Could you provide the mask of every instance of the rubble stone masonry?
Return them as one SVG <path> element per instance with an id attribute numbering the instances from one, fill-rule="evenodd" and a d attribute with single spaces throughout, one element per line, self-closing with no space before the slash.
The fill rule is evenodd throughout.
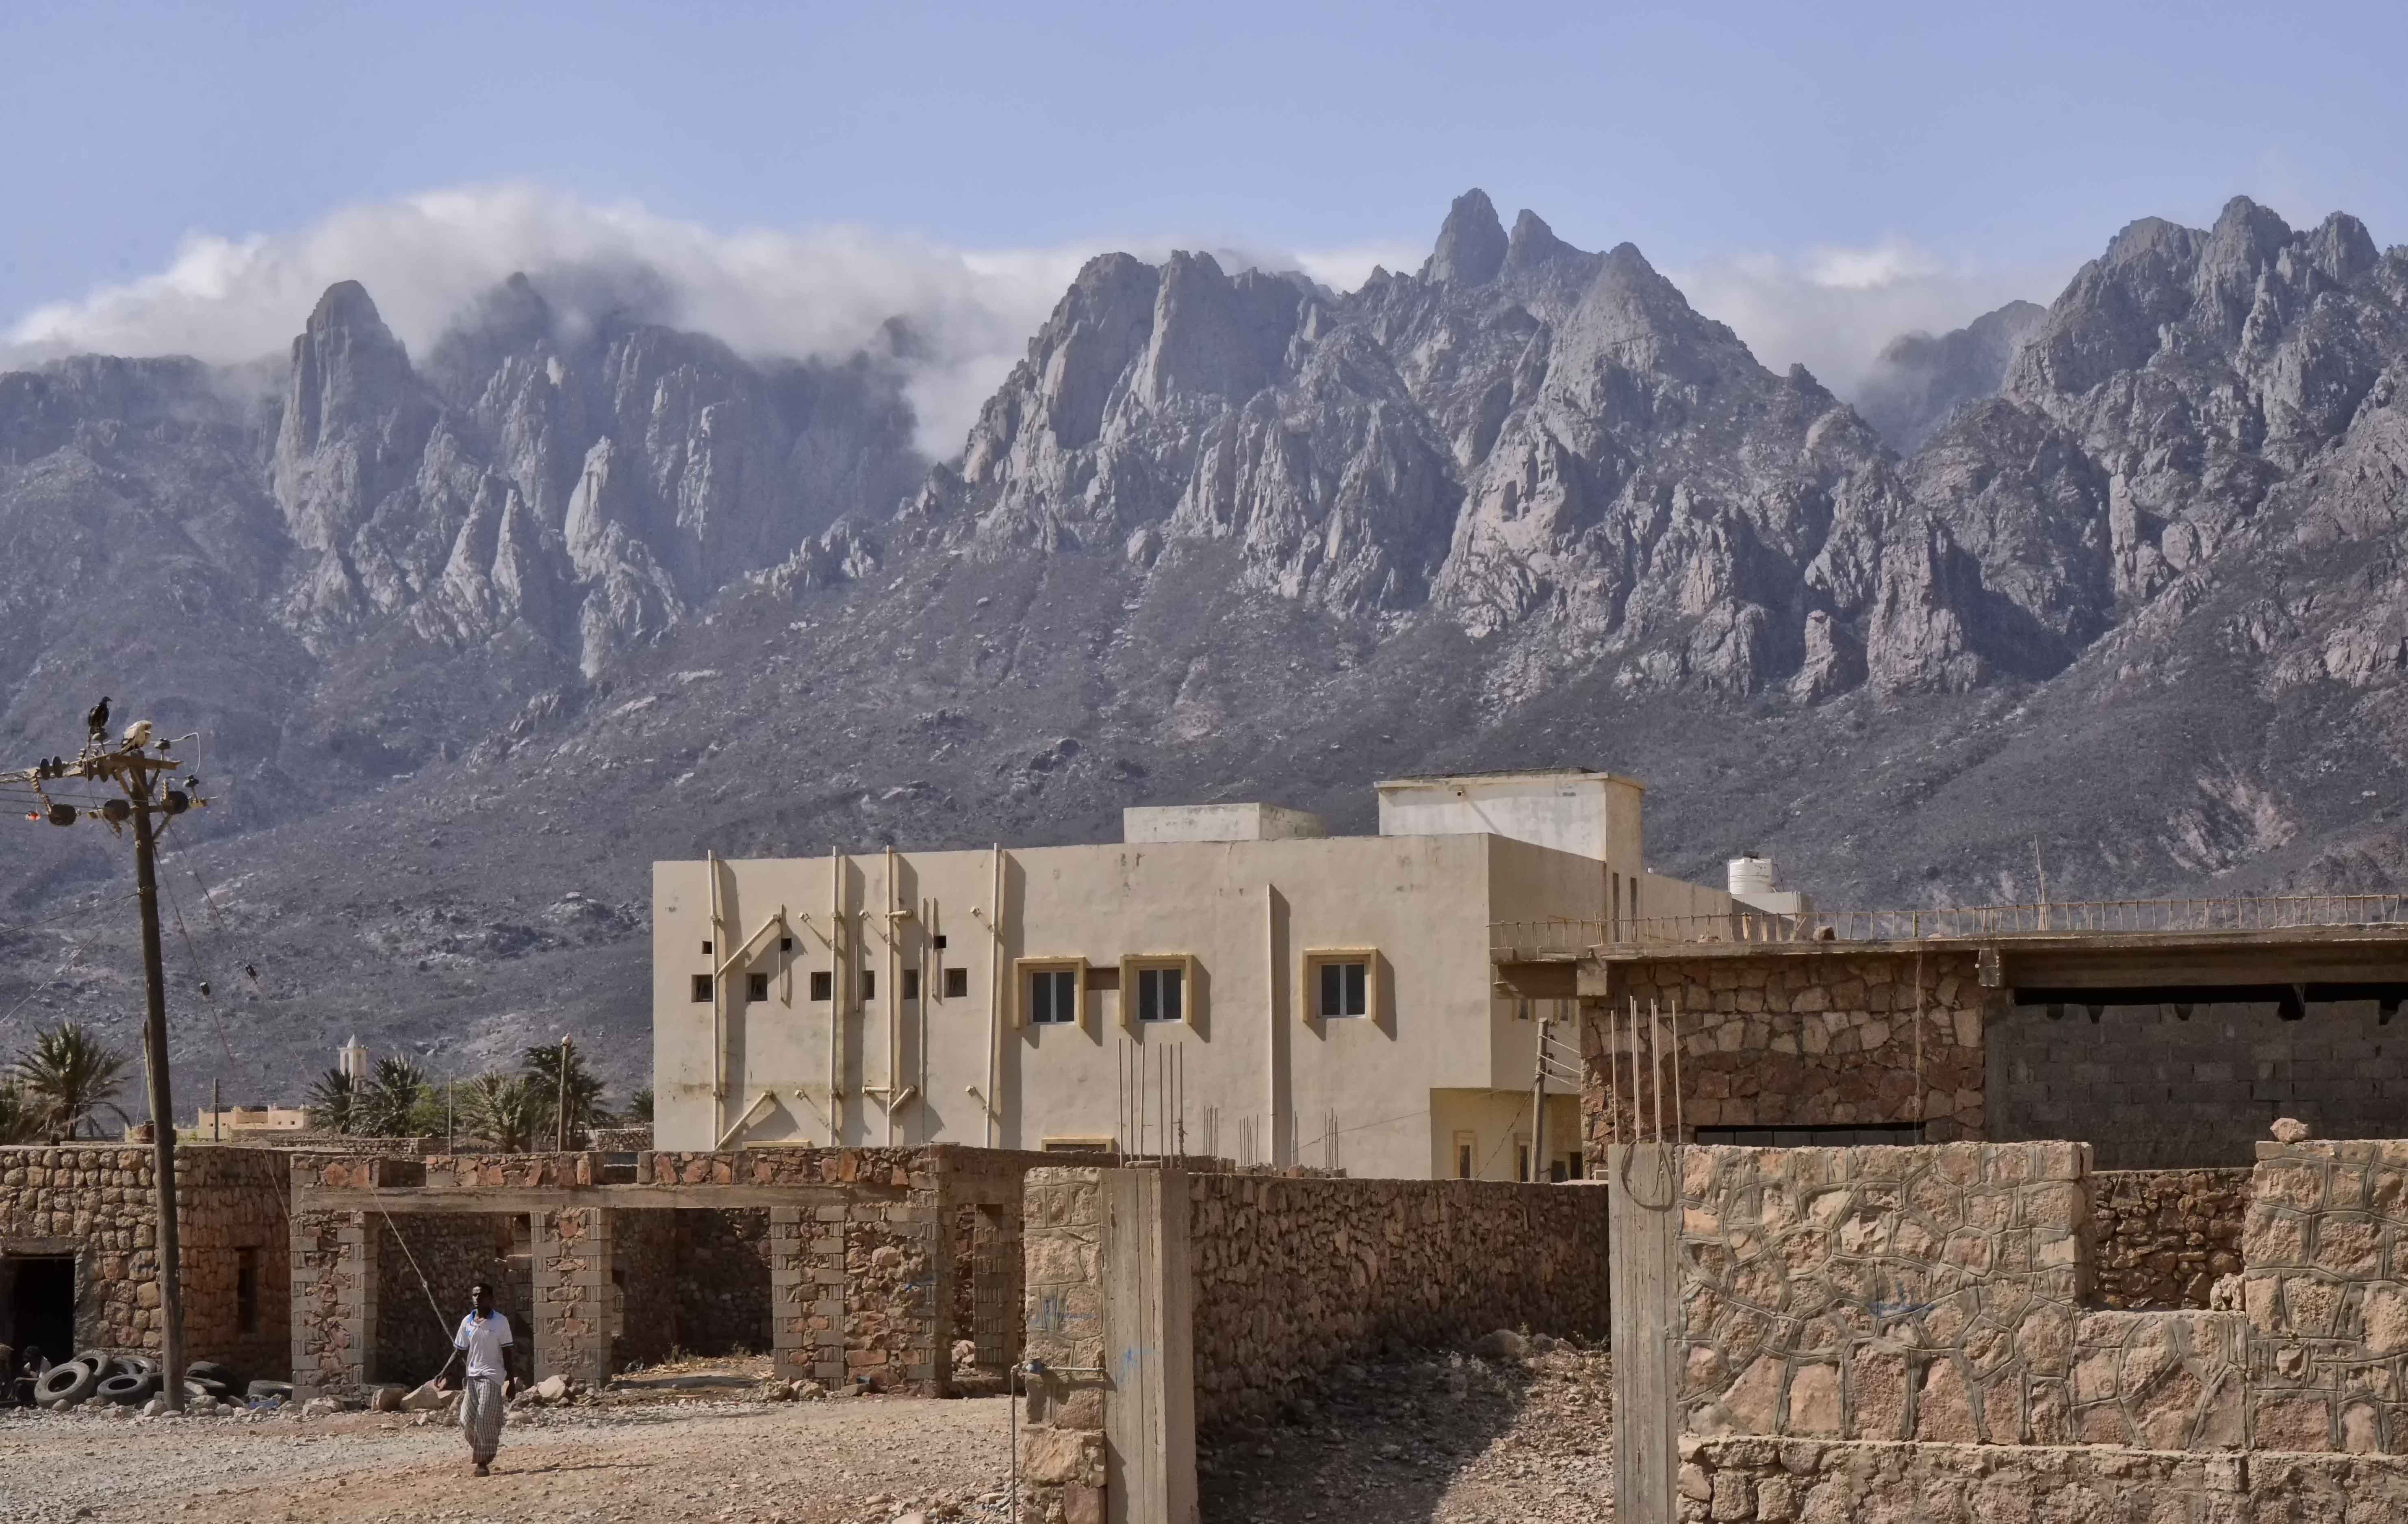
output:
<path id="1" fill-rule="evenodd" d="M 70 1145 L 0 1148 L 0 1253 L 72 1255 L 77 1265 L 76 1344 L 156 1352 L 162 1340 L 151 1152 L 148 1147 Z M 188 1359 L 216 1359 L 251 1376 L 282 1374 L 288 1358 L 289 1265 L 282 1184 L 285 1156 L 264 1148 L 185 1146 L 178 1150 L 179 1214 Z M 251 1292 L 241 1293 L 247 1271 Z"/>
<path id="2" fill-rule="evenodd" d="M 2095 1226 L 2098 1300 L 2110 1309 L 2206 1309 L 2215 1279 L 2237 1273 L 2251 1174 L 2248 1169 L 2094 1171 L 2089 1179 Z"/>
<path id="3" fill-rule="evenodd" d="M 1972 1139 L 1984 1136 L 1984 1023 L 2001 1003 L 2000 991 L 1980 989 L 1971 954 L 1799 953 L 1749 957 L 1653 958 L 1616 968 L 1610 998 L 1584 1001 L 1584 1113 L 1590 1167 L 1598 1169 L 1616 1126 L 1629 1139 L 1632 1076 L 1627 1046 L 1615 1091 L 1625 1099 L 1623 1113 L 1608 1106 L 1610 1038 L 1619 1021 L 1627 1033 L 1633 1000 L 1643 1024 L 1652 1007 L 1668 1018 L 1679 1006 L 1681 1119 L 1685 1126 L 1798 1127 L 1921 1122 L 1927 1143 Z M 1653 1095 L 1642 1077 L 1639 1093 L 1652 1122 Z M 1651 1071 L 1654 1056 L 1641 1045 L 1639 1068 Z M 1663 1110 L 1668 1130 L 1675 1113 L 1669 1095 Z"/>

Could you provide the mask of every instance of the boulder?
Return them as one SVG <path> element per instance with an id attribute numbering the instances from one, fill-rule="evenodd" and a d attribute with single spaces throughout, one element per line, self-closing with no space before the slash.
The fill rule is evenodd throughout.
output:
<path id="1" fill-rule="evenodd" d="M 1522 1359 L 1529 1353 L 1530 1344 L 1525 1336 L 1512 1330 L 1500 1329 L 1481 1337 L 1472 1345 L 1472 1353 L 1485 1359 Z"/>

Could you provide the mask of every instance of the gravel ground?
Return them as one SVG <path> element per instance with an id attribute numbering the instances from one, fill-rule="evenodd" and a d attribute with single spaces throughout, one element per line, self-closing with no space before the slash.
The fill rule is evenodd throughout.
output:
<path id="1" fill-rule="evenodd" d="M 715 1398 L 513 1413 L 492 1477 L 472 1477 L 457 1429 L 400 1416 L 351 1413 L 323 1417 L 120 1419 L 80 1414 L 0 1417 L 0 1517 L 16 1524 L 238 1518 L 262 1524 L 447 1520 L 523 1524 L 580 1521 L 712 1520 L 737 1524 L 856 1524 L 905 1512 L 992 1524 L 1005 1520 L 1010 1407 L 1003 1398 L 947 1401 L 872 1398 L 772 1404 Z"/>
<path id="2" fill-rule="evenodd" d="M 184 1518 L 240 1518 L 259 1524 L 615 1521 L 695 1520 L 724 1524 L 871 1524 L 917 1512 L 928 1523 L 1006 1524 L 1010 1405 L 1003 1398 L 937 1401 L 873 1397 L 767 1404 L 749 1398 L 766 1360 L 659 1367 L 619 1381 L 596 1402 L 512 1414 L 494 1476 L 473 1478 L 456 1429 L 412 1415 L 146 1418 L 0 1410 L 0 1518 L 14 1524 L 154 1524 Z M 1203 1524 L 1593 1524 L 1611 1518 L 1610 1358 L 1604 1353 L 1558 1344 L 1518 1358 L 1436 1354 L 1343 1370 L 1272 1425 L 1207 1436 L 1200 1447 Z"/>
<path id="3" fill-rule="evenodd" d="M 1296 1524 L 1404 1520 L 1454 1524 L 1592 1524 L 1612 1518 L 1611 1359 L 1605 1352 L 1555 1344 L 1523 1358 L 1481 1359 L 1460 1354 L 1440 1354 L 1375 1365 L 1346 1367 L 1312 1400 L 1295 1404 L 1276 1424 L 1204 1437 L 1198 1442 L 1202 1510 L 1207 1524 Z"/>

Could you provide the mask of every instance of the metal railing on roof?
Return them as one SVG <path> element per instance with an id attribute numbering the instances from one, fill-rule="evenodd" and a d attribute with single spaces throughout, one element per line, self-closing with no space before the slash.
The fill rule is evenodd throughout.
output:
<path id="1" fill-rule="evenodd" d="M 2299 929 L 2408 927 L 2408 894 L 2353 894 L 2238 898 L 2098 901 L 1878 911 L 1812 911 L 1786 915 L 1740 909 L 1718 915 L 1619 919 L 1540 919 L 1494 922 L 1491 927 L 1492 952 L 1499 961 L 1572 959 L 1595 947 L 1709 943 L 1877 942 L 2026 936 L 2269 932 Z"/>

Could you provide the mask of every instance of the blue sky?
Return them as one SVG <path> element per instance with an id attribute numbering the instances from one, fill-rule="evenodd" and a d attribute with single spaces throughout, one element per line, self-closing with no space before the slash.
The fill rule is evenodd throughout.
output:
<path id="1" fill-rule="evenodd" d="M 716 236 L 850 227 L 945 249 L 1081 251 L 1117 243 L 1322 251 L 1332 273 L 1422 251 L 1452 194 L 1475 183 L 1587 248 L 1631 240 L 1700 298 L 1720 276 L 1877 285 L 1904 269 L 1928 299 L 1863 322 L 2011 293 L 2042 298 L 2126 221 L 2149 213 L 2202 222 L 2232 192 L 2255 194 L 2297 222 L 2344 207 L 2386 244 L 2405 236 L 2408 7 L 1862 5 L 1396 7 L 1283 5 L 752 6 L 118 5 L 17 0 L 0 11 L 0 139 L 10 144 L 0 207 L 0 335 L 29 313 L 168 271 L 194 238 L 294 240 L 346 210 L 451 189 L 506 186 L 541 192 L 540 205 L 619 208 Z M 1780 281 L 1748 297 L 1776 315 L 1731 319 L 1762 349 L 1779 339 Z M 122 323 L 91 341 L 139 347 Z"/>

